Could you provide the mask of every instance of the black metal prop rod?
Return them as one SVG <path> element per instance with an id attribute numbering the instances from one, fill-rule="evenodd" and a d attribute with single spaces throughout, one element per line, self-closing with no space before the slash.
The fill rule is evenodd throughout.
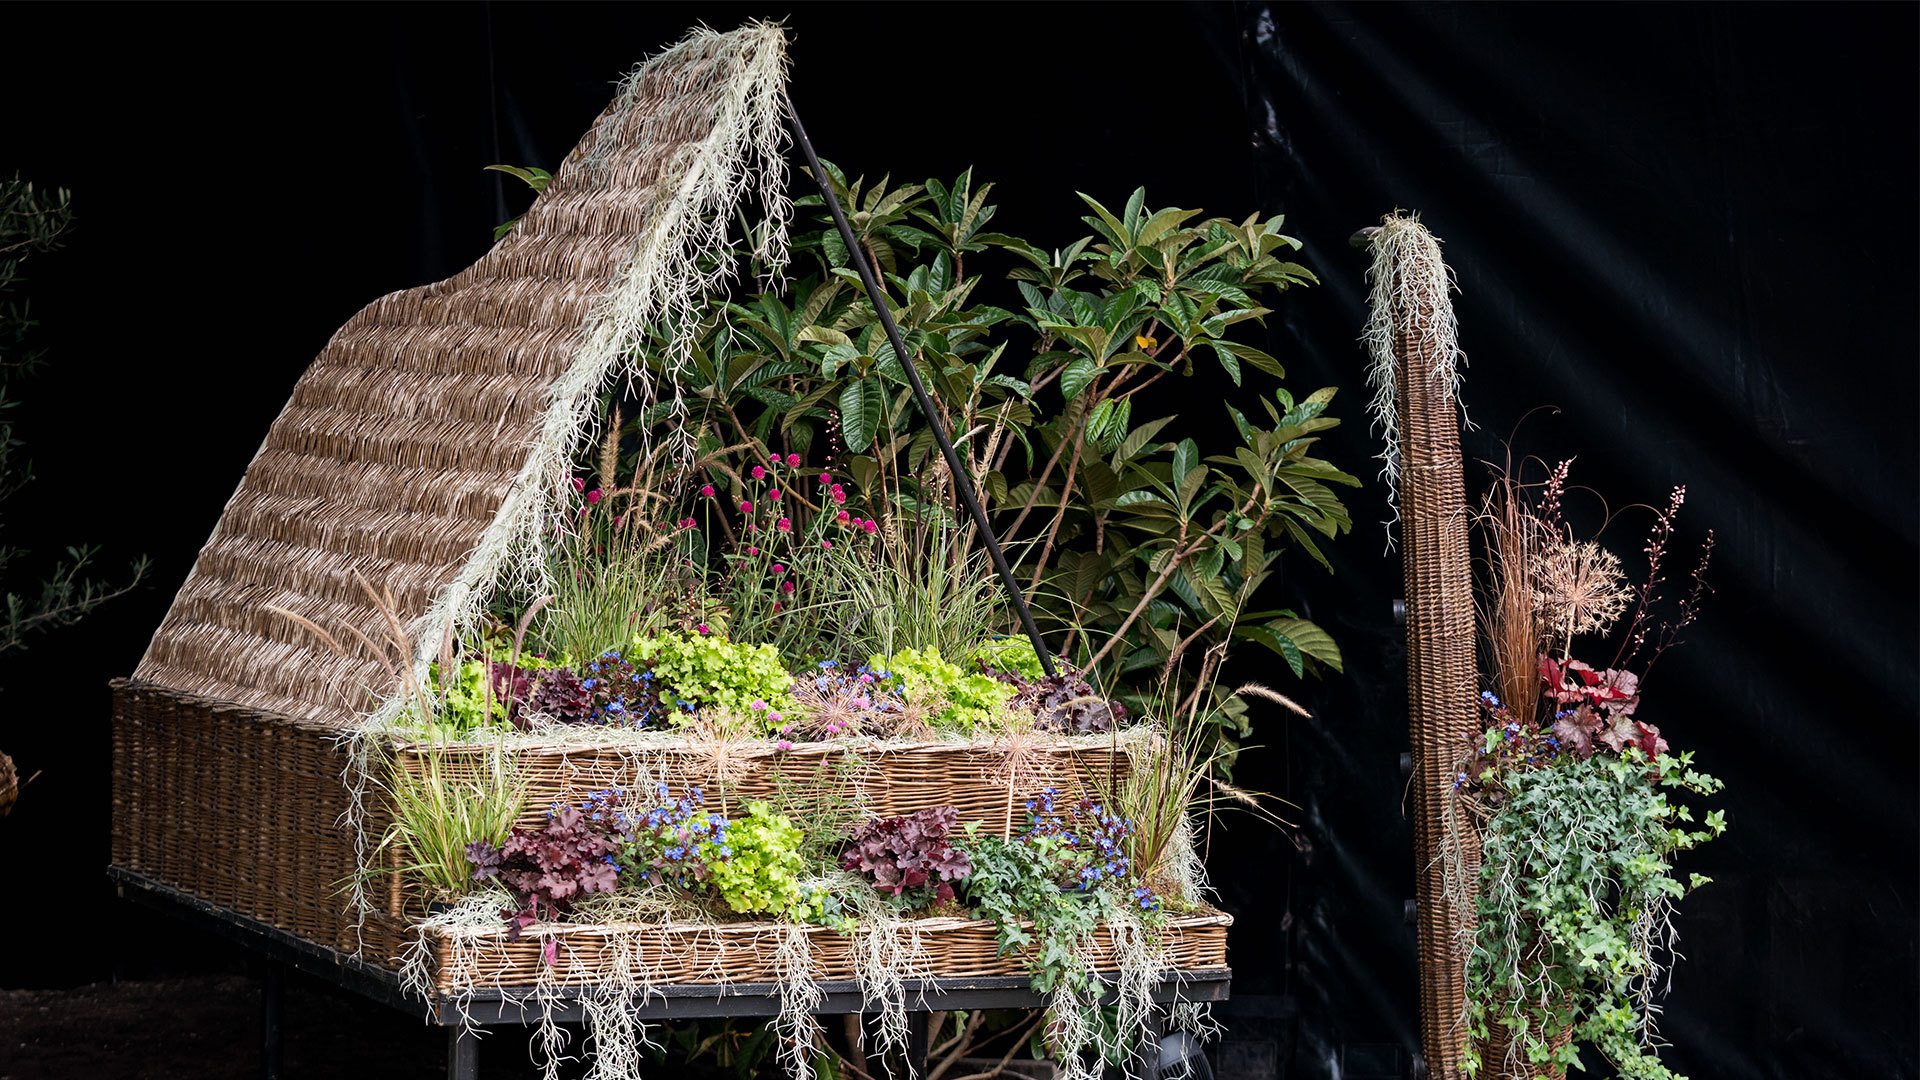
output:
<path id="1" fill-rule="evenodd" d="M 985 544 L 1004 587 L 1035 650 L 1043 670 L 1049 675 L 1056 673 L 1053 660 L 1034 621 L 1033 616 L 976 493 L 970 472 L 964 467 L 906 347 L 876 275 L 854 233 L 796 111 L 788 111 L 797 140 L 845 244 L 848 255 L 858 273 L 910 385 L 917 402 L 944 457 L 958 493 Z"/>

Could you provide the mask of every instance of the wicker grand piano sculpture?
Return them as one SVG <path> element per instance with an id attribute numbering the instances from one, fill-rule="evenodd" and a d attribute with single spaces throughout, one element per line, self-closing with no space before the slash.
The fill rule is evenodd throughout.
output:
<path id="1" fill-rule="evenodd" d="M 780 28 L 758 23 L 730 33 L 701 31 L 636 70 L 515 229 L 474 265 L 446 281 L 381 297 L 346 323 L 307 370 L 240 483 L 132 678 L 115 684 L 113 868 L 123 887 L 184 902 L 270 941 L 410 996 L 442 1024 L 585 1018 L 593 1029 L 597 1075 L 629 1075 L 638 1063 L 635 1018 L 649 1002 L 692 986 L 714 1000 L 738 986 L 773 1000 L 790 1071 L 807 1073 L 818 1011 L 878 1013 L 882 1040 L 899 1040 L 903 1013 L 962 1000 L 926 989 L 962 979 L 977 987 L 1019 981 L 1026 958 L 1000 954 L 993 924 L 957 915 L 832 928 L 785 921 L 473 923 L 435 912 L 404 875 L 380 873 L 388 816 L 379 769 L 420 767 L 401 718 L 444 642 L 470 639 L 494 583 L 526 569 L 593 428 L 603 389 L 624 376 L 634 342 L 693 310 L 719 282 L 710 258 L 751 196 L 765 216 L 759 255 L 777 261 L 784 236 L 785 44 Z M 738 805 L 778 789 L 784 775 L 837 760 L 844 797 L 881 816 L 949 805 L 988 833 L 1015 830 L 1012 802 L 1049 786 L 1071 795 L 1124 774 L 1134 738 L 1058 736 L 1023 750 L 1014 771 L 991 740 L 862 740 L 734 747 L 723 755 L 683 741 L 540 739 L 536 731 L 499 744 L 530 790 L 523 824 L 610 786 L 705 790 L 710 800 Z M 1104 930 L 1087 943 L 1089 962 L 1129 987 L 1134 1008 L 1203 972 L 1224 992 L 1226 916 L 1200 908 L 1170 919 L 1143 944 L 1135 926 Z M 472 747 L 465 767 L 498 768 L 497 748 Z"/>

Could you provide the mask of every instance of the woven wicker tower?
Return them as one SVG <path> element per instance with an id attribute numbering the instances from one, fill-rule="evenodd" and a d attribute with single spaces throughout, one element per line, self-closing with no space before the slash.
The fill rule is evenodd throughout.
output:
<path id="1" fill-rule="evenodd" d="M 1436 239 L 1413 217 L 1390 214 L 1372 234 L 1372 309 L 1366 336 L 1372 355 L 1375 415 L 1390 440 L 1385 456 L 1397 503 L 1405 589 L 1410 733 L 1413 767 L 1410 791 L 1416 846 L 1421 1039 L 1430 1075 L 1450 1079 L 1461 1076 L 1465 958 L 1462 944 L 1471 927 L 1471 906 L 1460 903 L 1478 862 L 1477 844 L 1460 853 L 1460 880 L 1450 881 L 1443 854 L 1454 775 L 1474 729 L 1476 680 L 1475 619 L 1460 439 L 1461 417 L 1456 399 L 1458 352 L 1450 297 L 1451 279 Z"/>

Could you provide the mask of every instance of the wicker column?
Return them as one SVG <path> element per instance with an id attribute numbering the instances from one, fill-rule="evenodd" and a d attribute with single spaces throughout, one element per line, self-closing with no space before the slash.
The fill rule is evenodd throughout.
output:
<path id="1" fill-rule="evenodd" d="M 1392 216 L 1372 233 L 1374 311 L 1367 338 L 1374 347 L 1380 419 L 1394 443 L 1388 456 L 1391 474 L 1396 471 L 1406 606 L 1409 718 L 1413 770 L 1408 800 L 1413 818 L 1416 850 L 1421 1038 L 1430 1076 L 1452 1080 L 1462 1075 L 1465 945 L 1473 916 L 1469 896 L 1479 863 L 1478 842 L 1467 837 L 1457 860 L 1452 891 L 1442 857 L 1454 778 L 1475 727 L 1476 665 L 1475 619 L 1455 384 L 1456 346 L 1447 272 L 1436 240 L 1413 218 Z"/>

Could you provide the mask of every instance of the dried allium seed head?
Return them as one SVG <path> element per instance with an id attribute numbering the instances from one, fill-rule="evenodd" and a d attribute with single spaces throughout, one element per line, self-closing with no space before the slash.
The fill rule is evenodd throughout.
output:
<path id="1" fill-rule="evenodd" d="M 1633 592 L 1625 584 L 1618 557 L 1591 542 L 1568 542 L 1555 545 L 1542 553 L 1534 568 L 1535 617 L 1546 632 L 1574 636 L 1589 633 L 1604 633 L 1624 612 Z"/>

